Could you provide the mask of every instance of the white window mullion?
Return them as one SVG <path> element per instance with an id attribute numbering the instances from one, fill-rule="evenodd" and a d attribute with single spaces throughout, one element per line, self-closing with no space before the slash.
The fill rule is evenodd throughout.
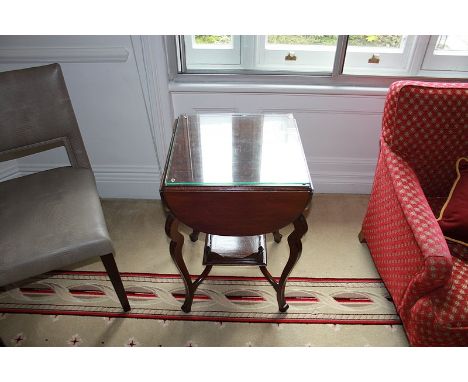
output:
<path id="1" fill-rule="evenodd" d="M 332 77 L 336 78 L 340 76 L 343 72 L 344 65 L 346 57 L 346 54 L 349 36 L 347 35 L 341 35 L 339 36 L 338 37 L 337 46 L 336 50 L 334 63 L 332 73 Z"/>
<path id="2" fill-rule="evenodd" d="M 242 69 L 249 70 L 255 70 L 257 42 L 255 35 L 241 35 L 241 48 L 240 52 L 241 56 L 241 65 Z"/>
<path id="3" fill-rule="evenodd" d="M 427 35 L 420 35 L 415 37 L 416 38 L 413 50 L 410 56 L 410 60 L 407 71 L 409 76 L 417 76 L 421 69 L 431 36 Z"/>

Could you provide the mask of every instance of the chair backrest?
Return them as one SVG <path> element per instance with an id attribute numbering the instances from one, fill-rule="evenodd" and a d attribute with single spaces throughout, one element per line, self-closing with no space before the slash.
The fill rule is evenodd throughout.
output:
<path id="1" fill-rule="evenodd" d="M 382 138 L 392 150 L 401 156 L 410 164 L 417 175 L 423 189 L 427 196 L 447 196 L 456 177 L 455 163 L 459 157 L 468 156 L 468 83 L 433 83 L 417 81 L 397 81 L 390 86 L 387 96 L 384 111 L 382 129 Z"/>
<path id="2" fill-rule="evenodd" d="M 59 64 L 42 66 L 0 73 L 0 161 L 13 159 L 61 146 L 65 147 L 72 167 L 90 168 L 89 160 L 82 139 Z"/>

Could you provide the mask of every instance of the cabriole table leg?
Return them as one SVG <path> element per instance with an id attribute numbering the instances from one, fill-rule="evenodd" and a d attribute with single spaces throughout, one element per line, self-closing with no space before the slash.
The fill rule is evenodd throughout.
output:
<path id="1" fill-rule="evenodd" d="M 306 220 L 302 214 L 293 222 L 294 226 L 294 231 L 288 236 L 288 242 L 290 249 L 290 253 L 289 258 L 281 275 L 279 282 L 277 283 L 265 266 L 260 266 L 260 270 L 276 291 L 279 310 L 282 312 L 286 312 L 290 306 L 286 303 L 285 296 L 285 288 L 287 279 L 293 268 L 299 259 L 302 251 L 301 237 L 307 232 L 308 228 Z"/>
<path id="2" fill-rule="evenodd" d="M 281 275 L 278 287 L 277 294 L 277 298 L 280 312 L 285 312 L 289 307 L 285 300 L 285 290 L 286 282 L 288 278 L 290 273 L 295 265 L 299 259 L 302 251 L 302 244 L 301 239 L 303 235 L 307 232 L 308 228 L 306 220 L 302 214 L 293 222 L 294 227 L 294 231 L 288 236 L 288 242 L 290 249 L 290 253 L 289 258 L 283 271 Z"/>
<path id="3" fill-rule="evenodd" d="M 179 221 L 170 214 L 167 217 L 165 227 L 165 231 L 167 235 L 171 240 L 169 250 L 170 248 L 170 254 L 182 277 L 185 287 L 186 294 L 185 301 L 181 309 L 185 312 L 190 312 L 193 299 L 194 289 L 193 291 L 190 275 L 183 259 L 182 250 L 184 239 L 183 235 L 178 230 Z"/>

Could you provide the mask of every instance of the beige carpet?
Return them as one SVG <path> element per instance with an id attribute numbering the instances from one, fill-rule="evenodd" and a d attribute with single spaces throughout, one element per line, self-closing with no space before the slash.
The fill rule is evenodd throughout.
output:
<path id="1" fill-rule="evenodd" d="M 141 319 L 35 315 L 19 314 L 1 314 L 0 319 L 0 336 L 7 346 L 222 346 L 409 346 L 401 325 L 268 324 L 226 323 L 149 320 Z M 329 195 L 319 194 L 314 196 L 308 216 L 309 231 L 303 239 L 303 253 L 291 276 L 299 277 L 336 278 L 370 278 L 379 277 L 366 247 L 358 242 L 357 237 L 367 204 L 368 197 L 360 195 Z M 110 233 L 116 248 L 116 260 L 121 272 L 178 273 L 168 253 L 168 241 L 164 232 L 164 215 L 160 201 L 124 200 L 103 200 L 103 206 Z M 275 276 L 279 275 L 284 266 L 288 253 L 287 241 L 283 240 L 279 245 L 274 244 L 271 234 L 268 238 L 269 271 Z M 199 242 L 193 243 L 187 238 L 184 245 L 184 256 L 190 272 L 197 275 L 203 271 L 201 260 L 204 236 L 200 235 Z M 215 267 L 211 275 L 221 275 L 261 276 L 259 268 Z M 68 269 L 73 270 L 103 271 L 103 265 L 97 260 Z M 291 232 L 290 226 L 281 231 L 285 236 Z"/>

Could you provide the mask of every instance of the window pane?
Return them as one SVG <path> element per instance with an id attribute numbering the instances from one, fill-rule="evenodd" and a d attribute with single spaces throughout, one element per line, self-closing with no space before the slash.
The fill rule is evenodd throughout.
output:
<path id="1" fill-rule="evenodd" d="M 197 49 L 202 49 L 213 48 L 217 49 L 228 48 L 232 48 L 232 35 L 194 35 L 192 40 L 193 48 Z"/>
<path id="2" fill-rule="evenodd" d="M 335 46 L 337 42 L 337 35 L 269 35 L 267 41 L 267 45 L 316 45 Z"/>
<path id="3" fill-rule="evenodd" d="M 468 36 L 458 35 L 440 35 L 438 39 L 434 53 L 437 54 L 460 55 L 468 54 Z"/>
<path id="4" fill-rule="evenodd" d="M 393 48 L 401 48 L 403 41 L 403 35 L 350 35 L 349 37 L 348 46 L 365 47 L 370 47 Z"/>
<path id="5" fill-rule="evenodd" d="M 239 68 L 241 62 L 240 47 L 240 36 L 236 35 L 185 35 L 183 41 L 185 48 L 185 62 L 187 70 L 196 70 L 235 69 Z"/>
<path id="6" fill-rule="evenodd" d="M 259 70 L 272 71 L 295 71 L 325 73 L 331 73 L 333 66 L 337 43 L 338 39 L 338 35 L 269 35 L 265 36 L 258 36 L 257 49 L 258 49 L 256 66 Z"/>
<path id="7" fill-rule="evenodd" d="M 468 35 L 441 35 L 439 36 L 432 36 L 427 49 L 422 66 L 422 71 L 433 71 L 443 73 L 445 76 L 466 78 L 466 72 L 468 72 Z"/>
<path id="8" fill-rule="evenodd" d="M 410 64 L 412 48 L 416 40 L 415 36 L 399 35 L 349 35 L 348 44 L 343 72 L 344 74 L 399 75 L 406 75 Z"/>

